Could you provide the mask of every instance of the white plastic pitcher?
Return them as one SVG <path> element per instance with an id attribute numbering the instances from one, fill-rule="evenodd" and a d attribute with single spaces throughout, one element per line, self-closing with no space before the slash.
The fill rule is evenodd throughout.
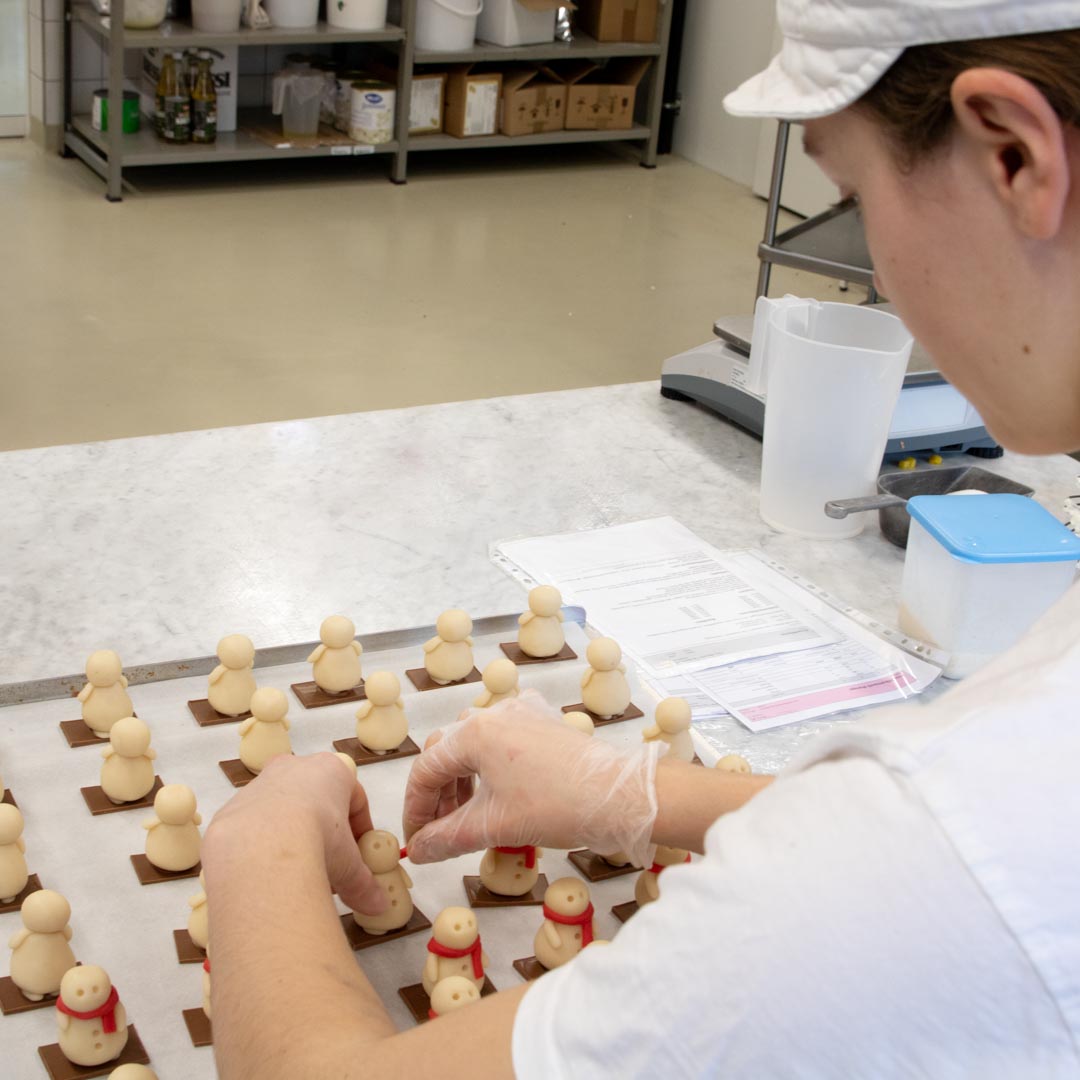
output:
<path id="1" fill-rule="evenodd" d="M 815 539 L 845 538 L 857 535 L 866 523 L 863 515 L 837 521 L 825 515 L 824 504 L 831 500 L 874 495 L 891 424 L 913 344 L 913 337 L 897 317 L 864 307 L 787 297 L 779 300 L 759 299 L 755 315 L 748 390 L 766 395 L 759 511 L 763 519 L 777 530 Z"/>
<path id="2" fill-rule="evenodd" d="M 294 28 L 305 28 L 314 26 L 318 23 L 319 0 L 264 0 L 264 7 L 273 27 Z"/>
<path id="3" fill-rule="evenodd" d="M 415 43 L 418 50 L 453 52 L 470 49 L 476 38 L 477 21 L 483 9 L 483 0 L 443 0 L 417 0 L 415 23 Z"/>
<path id="4" fill-rule="evenodd" d="M 388 0 L 327 0 L 327 22 L 333 27 L 366 31 L 380 30 L 386 25 Z"/>
<path id="5" fill-rule="evenodd" d="M 234 32 L 240 29 L 243 0 L 192 0 L 191 10 L 192 14 L 192 23 L 195 30 L 213 33 L 223 33 Z"/>
<path id="6" fill-rule="evenodd" d="M 283 135 L 288 136 L 310 136 L 318 133 L 320 109 L 325 81 L 324 73 L 301 70 L 284 70 L 273 77 L 273 112 L 282 116 Z"/>

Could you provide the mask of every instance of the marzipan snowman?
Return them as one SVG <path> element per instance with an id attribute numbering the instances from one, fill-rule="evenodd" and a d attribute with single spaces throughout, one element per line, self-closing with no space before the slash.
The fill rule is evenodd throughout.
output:
<path id="1" fill-rule="evenodd" d="M 478 991 L 482 991 L 486 976 L 485 970 L 490 960 L 483 951 L 475 916 L 471 910 L 463 907 L 450 907 L 442 911 L 436 919 L 427 947 L 428 951 L 422 978 L 423 989 L 430 996 L 436 984 L 449 975 L 460 975 L 472 982 Z"/>
<path id="2" fill-rule="evenodd" d="M 385 671 L 371 673 L 365 684 L 367 700 L 361 703 L 356 712 L 356 738 L 368 750 L 381 754 L 398 749 L 408 735 L 408 724 L 401 695 L 400 683 L 393 673 Z"/>
<path id="3" fill-rule="evenodd" d="M 288 702 L 284 694 L 276 688 L 263 687 L 252 695 L 249 707 L 252 715 L 241 723 L 239 758 L 246 768 L 257 775 L 274 756 L 291 753 L 291 744 L 288 732 L 290 725 L 287 718 Z"/>
<path id="4" fill-rule="evenodd" d="M 677 697 L 670 697 L 658 702 L 655 711 L 655 723 L 643 731 L 642 736 L 645 742 L 659 741 L 668 745 L 667 755 L 688 763 L 693 760 L 695 753 L 690 733 L 690 727 L 692 715 L 690 706 L 684 699 Z"/>
<path id="5" fill-rule="evenodd" d="M 343 693 L 357 687 L 362 680 L 361 662 L 362 646 L 355 639 L 355 625 L 346 616 L 334 615 L 324 620 L 320 628 L 320 643 L 307 658 L 313 666 L 313 679 L 320 688 L 328 693 Z"/>
<path id="6" fill-rule="evenodd" d="M 354 779 L 357 775 L 358 765 L 354 758 L 350 755 L 340 751 L 335 751 L 334 754 L 350 772 Z"/>
<path id="7" fill-rule="evenodd" d="M 441 614 L 436 623 L 437 634 L 424 644 L 424 667 L 434 683 L 445 685 L 463 680 L 470 674 L 474 665 L 472 649 L 473 641 L 471 637 L 472 621 L 466 612 L 459 609 L 449 609 Z"/>
<path id="8" fill-rule="evenodd" d="M 539 876 L 538 861 L 543 854 L 542 849 L 527 845 L 518 847 L 502 847 L 488 848 L 482 857 L 479 873 L 481 882 L 490 892 L 504 896 L 521 896 L 529 893 L 536 884 Z"/>
<path id="9" fill-rule="evenodd" d="M 25 855 L 25 842 L 23 838 L 24 820 L 20 810 L 9 804 L 0 804 L 0 901 L 8 903 L 21 893 L 27 884 L 29 876 Z"/>
<path id="10" fill-rule="evenodd" d="M 117 1067 L 108 1075 L 107 1080 L 158 1080 L 156 1073 L 147 1066 L 134 1063 L 127 1063 Z"/>
<path id="11" fill-rule="evenodd" d="M 625 675 L 625 666 L 621 662 L 621 647 L 612 638 L 596 638 L 587 647 L 587 659 L 590 665 L 582 677 L 582 699 L 586 709 L 598 717 L 605 720 L 621 716 L 630 704 L 630 690 Z"/>
<path id="12" fill-rule="evenodd" d="M 578 711 L 573 711 L 563 714 L 563 722 L 568 726 L 572 727 L 588 736 L 594 735 L 595 731 L 595 726 L 591 718 L 585 713 Z"/>
<path id="13" fill-rule="evenodd" d="M 642 871 L 637 880 L 635 887 L 635 899 L 640 907 L 658 899 L 660 894 L 659 875 L 667 867 L 690 861 L 689 851 L 658 845 L 652 866 Z"/>
<path id="14" fill-rule="evenodd" d="M 156 867 L 164 871 L 177 872 L 190 869 L 199 862 L 201 839 L 198 827 L 203 819 L 196 809 L 196 799 L 193 791 L 184 784 L 168 784 L 159 789 L 154 801 L 155 817 L 144 821 L 143 826 L 147 831 L 145 856 Z"/>
<path id="15" fill-rule="evenodd" d="M 119 1057 L 127 1043 L 128 1035 L 126 1012 L 106 972 L 97 965 L 85 965 L 71 968 L 63 977 L 57 1002 L 58 1041 L 61 1051 L 70 1062 L 85 1067 L 102 1065 Z"/>
<path id="16" fill-rule="evenodd" d="M 388 903 L 387 910 L 377 916 L 353 912 L 354 921 L 368 934 L 379 935 L 403 928 L 409 921 L 414 911 L 410 891 L 413 884 L 408 874 L 400 864 L 400 846 L 395 836 L 386 830 L 371 830 L 359 836 L 358 847 L 361 857 L 374 876 L 375 882 L 387 897 Z"/>
<path id="17" fill-rule="evenodd" d="M 480 992 L 471 980 L 460 976 L 449 976 L 437 982 L 430 996 L 429 1018 L 433 1019 L 459 1008 L 472 1003 L 480 999 Z"/>
<path id="18" fill-rule="evenodd" d="M 88 727 L 100 738 L 108 738 L 112 726 L 120 719 L 131 716 L 134 710 L 127 689 L 128 681 L 122 673 L 122 665 L 119 657 L 113 650 L 100 650 L 93 653 L 88 659 L 85 670 L 88 681 L 77 696 L 82 705 L 82 718 Z"/>
<path id="19" fill-rule="evenodd" d="M 594 911 L 587 886 L 577 878 L 567 877 L 553 882 L 545 891 L 543 911 L 545 918 L 534 939 L 534 950 L 537 960 L 546 968 L 550 970 L 565 964 L 595 940 Z"/>
<path id="20" fill-rule="evenodd" d="M 205 891 L 205 873 L 200 870 L 199 879 L 202 890 L 188 899 L 188 904 L 191 910 L 187 923 L 187 929 L 190 937 L 197 946 L 205 951 L 208 947 L 208 912 L 207 895 Z"/>
<path id="21" fill-rule="evenodd" d="M 58 993 L 63 975 L 77 963 L 69 943 L 73 934 L 68 923 L 71 907 L 63 896 L 51 890 L 39 890 L 28 896 L 21 906 L 22 928 L 11 937 L 9 944 L 12 951 L 10 974 L 11 979 L 28 1000 L 37 1001 Z"/>
<path id="22" fill-rule="evenodd" d="M 529 610 L 519 616 L 518 645 L 527 656 L 540 659 L 557 655 L 565 644 L 565 635 L 563 630 L 562 597 L 557 589 L 549 585 L 543 585 L 533 588 L 528 595 Z"/>
<path id="23" fill-rule="evenodd" d="M 208 700 L 211 707 L 220 714 L 226 716 L 238 716 L 248 712 L 250 700 L 256 689 L 256 683 L 253 671 L 255 649 L 250 639 L 243 634 L 233 634 L 222 638 L 218 644 L 216 652 L 221 663 L 209 675 Z"/>
<path id="24" fill-rule="evenodd" d="M 118 721 L 109 733 L 110 745 L 102 749 L 103 764 L 100 775 L 100 786 L 112 803 L 119 804 L 137 801 L 144 798 L 151 790 L 155 781 L 154 761 L 156 757 L 156 751 L 150 747 L 151 735 L 149 728 L 142 720 L 129 716 Z"/>
<path id="25" fill-rule="evenodd" d="M 473 702 L 475 708 L 488 708 L 504 700 L 517 697 L 519 693 L 517 666 L 507 658 L 500 658 L 493 661 L 486 666 L 482 675 L 484 690 Z"/>
<path id="26" fill-rule="evenodd" d="M 715 768 L 720 771 L 725 771 L 740 774 L 749 774 L 752 772 L 750 764 L 745 758 L 740 755 L 732 753 L 721 757 L 716 763 Z"/>

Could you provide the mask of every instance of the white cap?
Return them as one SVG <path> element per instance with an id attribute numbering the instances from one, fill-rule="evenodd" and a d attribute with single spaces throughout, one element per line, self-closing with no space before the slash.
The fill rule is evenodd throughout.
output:
<path id="1" fill-rule="evenodd" d="M 836 113 L 865 95 L 908 46 L 1001 37 L 1080 28 L 1080 0 L 778 0 L 778 21 L 783 34 L 783 49 L 766 70 L 747 81 L 725 98 L 724 105 L 732 115 L 804 120 Z"/>

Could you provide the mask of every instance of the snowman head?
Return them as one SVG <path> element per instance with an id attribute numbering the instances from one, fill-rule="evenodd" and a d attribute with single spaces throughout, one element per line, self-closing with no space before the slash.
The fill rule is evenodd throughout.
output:
<path id="1" fill-rule="evenodd" d="M 437 618 L 436 629 L 439 637 L 448 642 L 453 643 L 462 641 L 469 636 L 472 630 L 472 620 L 466 612 L 460 609 L 448 609 Z"/>
<path id="2" fill-rule="evenodd" d="M 542 617 L 552 617 L 562 608 L 562 598 L 560 592 L 555 587 L 548 585 L 540 585 L 531 590 L 528 596 L 528 603 L 531 611 L 536 615 Z"/>
<path id="3" fill-rule="evenodd" d="M 343 615 L 333 615 L 323 621 L 320 628 L 320 641 L 329 648 L 345 648 L 355 638 L 355 627 L 353 622 Z"/>
<path id="4" fill-rule="evenodd" d="M 288 701 L 282 691 L 271 687 L 265 687 L 256 690 L 250 699 L 249 709 L 255 719 L 264 723 L 279 723 L 284 719 L 288 711 Z"/>
<path id="5" fill-rule="evenodd" d="M 122 673 L 122 665 L 119 657 L 113 650 L 99 650 L 90 655 L 86 665 L 86 676 L 90 683 L 96 687 L 110 687 L 118 681 Z"/>
<path id="6" fill-rule="evenodd" d="M 180 784 L 168 784 L 159 789 L 154 801 L 154 811 L 160 821 L 165 824 L 174 825 L 182 825 L 191 821 L 196 811 L 196 796 L 190 787 Z"/>
<path id="7" fill-rule="evenodd" d="M 388 873 L 398 865 L 400 860 L 400 846 L 395 836 L 386 830 L 371 830 L 359 836 L 358 847 L 361 857 L 370 870 L 375 874 Z"/>
<path id="8" fill-rule="evenodd" d="M 433 928 L 433 935 L 436 941 L 449 948 L 460 949 L 468 948 L 475 942 L 478 931 L 475 915 L 470 909 L 461 907 L 451 907 L 443 910 L 436 919 Z"/>
<path id="9" fill-rule="evenodd" d="M 0 804 L 0 844 L 12 844 L 21 836 L 24 828 L 24 820 L 20 811 L 15 807 L 8 804 Z"/>
<path id="10" fill-rule="evenodd" d="M 24 926 L 31 931 L 39 933 L 56 933 L 62 931 L 68 923 L 70 916 L 70 905 L 62 895 L 52 890 L 38 890 L 25 899 L 21 908 L 21 915 Z"/>
<path id="11" fill-rule="evenodd" d="M 655 721 L 662 731 L 668 734 L 675 734 L 689 729 L 691 721 L 691 710 L 689 705 L 684 699 L 677 697 L 670 697 L 661 701 L 657 706 L 655 712 Z"/>
<path id="12" fill-rule="evenodd" d="M 482 678 L 485 688 L 493 694 L 506 694 L 517 688 L 518 682 L 518 673 L 517 666 L 510 660 L 503 657 L 492 661 L 485 667 Z"/>
<path id="13" fill-rule="evenodd" d="M 255 652 L 253 644 L 247 636 L 240 634 L 233 634 L 222 638 L 219 642 L 217 648 L 217 655 L 222 664 L 227 668 L 237 670 L 252 667 Z"/>
<path id="14" fill-rule="evenodd" d="M 547 907 L 558 914 L 568 916 L 577 916 L 585 912 L 590 902 L 588 887 L 577 878 L 565 877 L 550 884 L 545 892 L 544 902 Z"/>
<path id="15" fill-rule="evenodd" d="M 135 717 L 128 717 L 115 722 L 109 733 L 110 743 L 114 751 L 119 755 L 125 757 L 138 757 L 144 755 L 150 746 L 151 734 L 147 725 L 141 720 Z"/>
<path id="16" fill-rule="evenodd" d="M 616 641 L 610 638 L 597 638 L 590 643 L 587 649 L 587 658 L 590 665 L 595 671 L 611 671 L 617 668 L 621 661 L 621 648 Z"/>
<path id="17" fill-rule="evenodd" d="M 104 969 L 96 965 L 81 965 L 70 968 L 62 978 L 60 989 L 60 997 L 68 1007 L 79 1012 L 87 1012 L 97 1009 L 108 1000 L 112 987 L 111 981 Z"/>
<path id="18" fill-rule="evenodd" d="M 388 706 L 394 704 L 402 694 L 399 681 L 392 672 L 384 671 L 373 672 L 365 681 L 364 688 L 368 700 L 375 706 Z"/>

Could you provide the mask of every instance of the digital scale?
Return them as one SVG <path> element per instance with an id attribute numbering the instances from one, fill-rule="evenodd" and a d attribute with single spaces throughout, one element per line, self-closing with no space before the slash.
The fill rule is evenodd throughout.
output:
<path id="1" fill-rule="evenodd" d="M 892 421 L 884 459 L 891 463 L 918 453 L 956 454 L 965 452 L 981 458 L 1000 458 L 1004 451 L 989 434 L 976 409 L 937 371 L 929 355 L 916 342 Z M 764 429 L 765 395 L 750 390 L 750 358 L 754 315 L 724 317 L 713 324 L 717 339 L 666 360 L 661 371 L 661 394 L 670 399 L 696 402 L 761 438 Z"/>

